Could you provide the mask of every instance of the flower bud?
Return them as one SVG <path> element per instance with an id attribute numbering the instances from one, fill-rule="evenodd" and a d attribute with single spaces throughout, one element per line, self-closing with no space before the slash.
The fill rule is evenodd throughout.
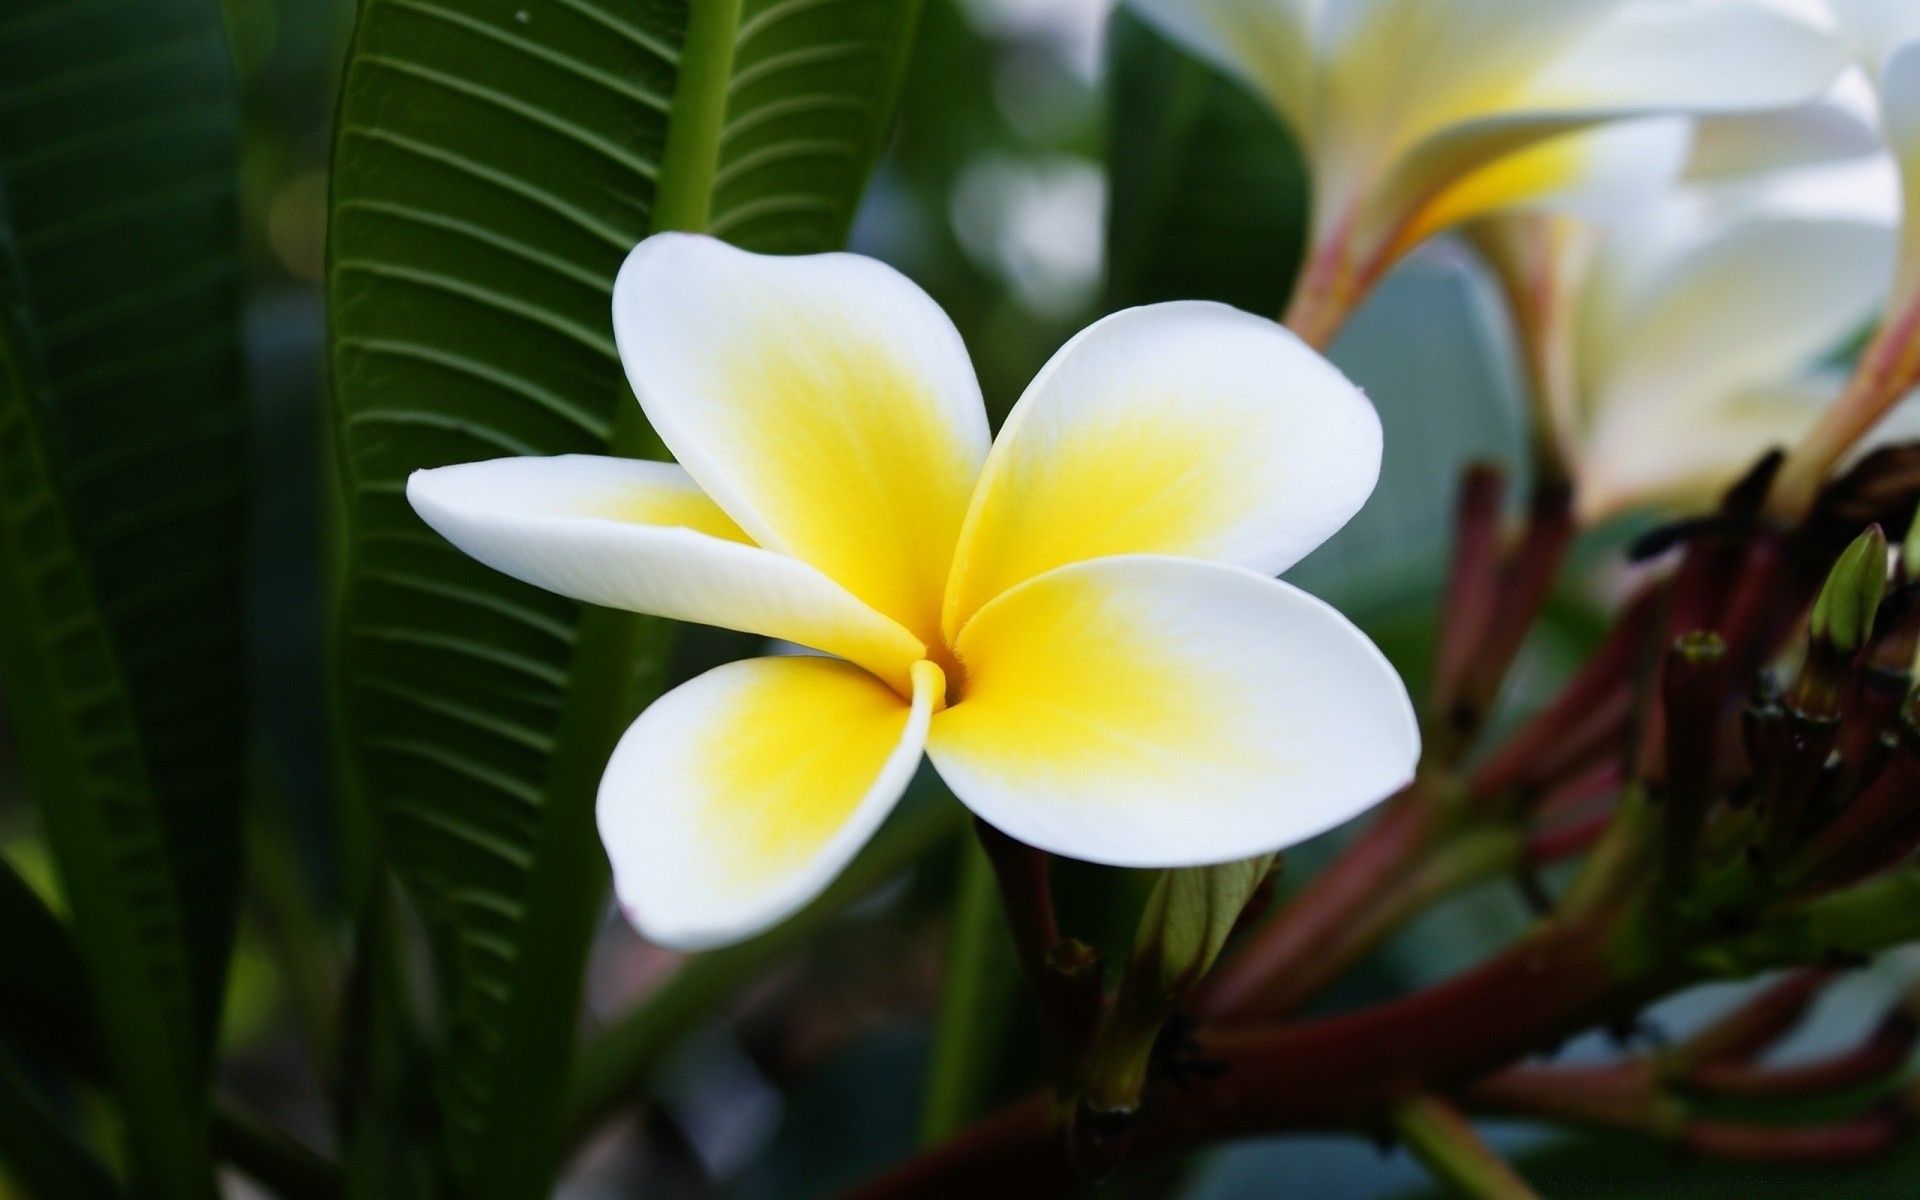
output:
<path id="1" fill-rule="evenodd" d="M 1104 1162 L 1143 1093 L 1153 1049 L 1168 1018 L 1216 960 L 1245 908 L 1273 868 L 1279 856 L 1269 855 L 1207 867 L 1170 869 L 1161 874 L 1142 914 L 1128 967 L 1093 1054 L 1079 1108 L 1093 1143 L 1075 1150 L 1076 1161 Z M 1077 1124 L 1070 1140 L 1077 1144 L 1084 1138 Z"/>
<path id="2" fill-rule="evenodd" d="M 1881 527 L 1875 523 L 1860 535 L 1837 559 L 1814 605 L 1809 632 L 1817 645 L 1829 646 L 1839 657 L 1851 659 L 1865 644 L 1873 628 L 1873 620 L 1886 587 L 1888 563 L 1887 541 Z"/>

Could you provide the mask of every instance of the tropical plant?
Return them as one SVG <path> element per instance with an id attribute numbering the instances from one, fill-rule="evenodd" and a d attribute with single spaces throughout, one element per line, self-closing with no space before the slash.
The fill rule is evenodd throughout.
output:
<path id="1" fill-rule="evenodd" d="M 1074 4 L 917 0 L 361 0 L 336 44 L 319 9 L 277 0 L 19 0 L 0 16 L 0 1171 L 0 1197 L 208 1200 L 246 1185 L 291 1200 L 517 1200 L 575 1194 L 906 1197 L 1221 1193 L 1182 1176 L 1230 1139 L 1327 1130 L 1406 1146 L 1440 1186 L 1471 1196 L 1531 1196 L 1527 1176 L 1684 1196 L 1772 1170 L 1828 1194 L 1912 1170 L 1920 993 L 1908 979 L 1840 1044 L 1791 1060 L 1780 1051 L 1886 954 L 1920 943 L 1920 448 L 1901 402 L 1920 382 L 1920 221 L 1780 201 L 1792 180 L 1853 163 L 1912 199 L 1920 173 L 1920 22 L 1897 0 L 1586 0 L 1127 0 L 1111 17 L 1099 73 L 1061 49 Z M 1671 1038 L 1634 1040 L 1648 1013 L 1740 980 L 1739 996 Z M 1513 1160 L 1483 1139 L 1491 1115 L 1583 1134 Z M 1586 1057 L 1531 1061 L 1596 1030 L 1621 1044 Z M 1638 1169 L 1621 1136 L 1699 1160 Z"/>

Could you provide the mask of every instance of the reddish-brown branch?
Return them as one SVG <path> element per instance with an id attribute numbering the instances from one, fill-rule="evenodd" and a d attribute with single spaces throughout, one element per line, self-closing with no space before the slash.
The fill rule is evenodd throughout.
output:
<path id="1" fill-rule="evenodd" d="M 1916 1030 L 1912 1018 L 1898 1011 L 1881 1024 L 1874 1034 L 1852 1050 L 1820 1060 L 1791 1066 L 1770 1067 L 1738 1062 L 1723 1062 L 1704 1065 L 1681 1081 L 1686 1090 L 1723 1097 L 1761 1099 L 1827 1095 L 1891 1076 L 1905 1065 L 1914 1046 Z"/>
<path id="2" fill-rule="evenodd" d="M 1189 1086 L 1151 1096 L 1135 1145 L 1141 1153 L 1225 1137 L 1280 1130 L 1372 1128 L 1386 1106 L 1417 1094 L 1454 1091 L 1515 1058 L 1556 1043 L 1621 1007 L 1639 1005 L 1684 978 L 1635 950 L 1609 921 L 1570 927 L 1548 927 L 1485 965 L 1435 988 L 1360 1012 L 1275 1029 L 1203 1031 L 1190 1049 L 1198 1062 L 1218 1064 L 1217 1072 L 1188 1071 Z M 1072 1182 L 1046 1101 L 1032 1097 L 853 1193 L 862 1200 L 957 1200 L 985 1195 L 1045 1195 Z"/>
<path id="3" fill-rule="evenodd" d="M 1060 939 L 1050 885 L 1049 855 L 1008 836 L 985 821 L 976 819 L 974 823 L 979 842 L 993 869 L 1022 964 L 1030 979 L 1037 981 L 1042 977 L 1045 958 Z"/>
<path id="4" fill-rule="evenodd" d="M 1675 1047 L 1665 1055 L 1669 1069 L 1683 1074 L 1708 1064 L 1746 1061 L 1775 1043 L 1803 1019 L 1823 988 L 1835 978 L 1835 972 L 1825 968 L 1802 968 L 1786 975 Z"/>
<path id="5" fill-rule="evenodd" d="M 1454 548 L 1440 625 L 1431 706 L 1435 721 L 1451 728 L 1477 655 L 1489 630 L 1499 598 L 1501 576 L 1499 560 L 1504 477 L 1497 468 L 1478 463 L 1463 473 L 1456 510 Z"/>
<path id="6" fill-rule="evenodd" d="M 1484 638 L 1478 648 L 1464 699 L 1476 719 L 1488 713 L 1519 651 L 1549 597 L 1576 530 L 1569 488 L 1564 484 L 1549 484 L 1536 488 L 1523 534 L 1502 575 L 1498 598 Z"/>
<path id="7" fill-rule="evenodd" d="M 1662 1138 L 1676 1135 L 1685 1119 L 1684 1111 L 1660 1095 L 1657 1077 L 1650 1064 L 1640 1061 L 1584 1067 L 1515 1066 L 1475 1084 L 1464 1097 L 1474 1111 L 1541 1118 L 1572 1124 L 1627 1131 Z"/>
<path id="8" fill-rule="evenodd" d="M 1658 588 L 1647 588 L 1628 605 L 1599 649 L 1561 693 L 1481 764 L 1468 781 L 1468 794 L 1488 803 L 1519 788 L 1537 787 L 1625 731 L 1631 707 L 1632 685 L 1658 618 L 1661 596 Z"/>
<path id="9" fill-rule="evenodd" d="M 1349 930 L 1395 881 L 1411 870 L 1432 846 L 1440 825 L 1431 796 L 1417 783 L 1383 805 L 1381 813 L 1335 861 L 1317 875 L 1267 923 L 1253 932 L 1235 954 L 1217 969 L 1194 1004 L 1208 1020 L 1226 1023 L 1246 1021 L 1277 1015 L 1298 998 L 1300 983 L 1291 972 L 1318 957 L 1322 963 L 1327 948 L 1349 936 Z"/>
<path id="10" fill-rule="evenodd" d="M 1843 1162 L 1877 1155 L 1891 1149 L 1905 1132 L 1906 1122 L 1898 1112 L 1880 1107 L 1838 1122 L 1816 1125 L 1767 1125 L 1699 1118 L 1689 1114 L 1684 1105 L 1663 1093 L 1658 1071 L 1648 1062 L 1633 1062 L 1593 1067 L 1520 1067 L 1509 1069 L 1473 1087 L 1465 1097 L 1474 1111 L 1541 1118 L 1558 1122 L 1638 1133 L 1708 1156 L 1783 1165 L 1808 1165 Z M 1746 1095 L 1800 1095 L 1808 1092 L 1753 1091 Z M 1849 1086 L 1836 1076 L 1835 1087 Z"/>

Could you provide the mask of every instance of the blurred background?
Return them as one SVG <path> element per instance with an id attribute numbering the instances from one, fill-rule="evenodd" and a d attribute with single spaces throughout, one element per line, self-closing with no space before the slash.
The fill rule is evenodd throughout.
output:
<path id="1" fill-rule="evenodd" d="M 1103 83 L 1115 55 L 1168 53 L 1132 29 L 1111 31 L 1108 0 L 928 0 L 895 138 L 857 220 L 853 248 L 897 264 L 951 312 L 971 348 L 996 418 L 1066 337 L 1109 307 L 1204 293 L 1272 313 L 1289 269 L 1286 243 L 1246 235 L 1298 211 L 1301 181 L 1277 128 L 1251 101 L 1213 79 L 1180 137 L 1149 128 L 1169 114 L 1164 91 L 1111 92 Z M 246 102 L 242 177 L 249 285 L 247 340 L 255 414 L 252 612 L 257 795 L 250 838 L 254 878 L 226 1019 L 230 1093 L 318 1145 L 329 1136 L 302 1008 L 329 985 L 281 949 L 337 915 L 326 718 L 323 280 L 330 114 L 353 16 L 352 0 L 224 0 Z M 938 918 L 954 864 L 933 862 L 890 892 L 873 898 L 679 1049 L 646 1097 L 581 1153 L 562 1194 L 572 1200 L 617 1196 L 773 1198 L 819 1194 L 911 1149 L 944 941 Z M 1442 241 L 1413 257 L 1360 316 L 1333 353 L 1379 405 L 1387 432 L 1383 486 L 1353 525 L 1289 575 L 1362 623 L 1421 692 L 1458 468 L 1476 457 L 1521 463 L 1522 430 L 1508 352 L 1490 295 L 1461 252 Z M 1513 1126 L 1494 1131 L 1550 1196 L 1920 1195 L 1920 1157 L 1836 1178 L 1686 1164 L 1653 1147 Z M 1141 1172 L 1128 1193 L 1209 1200 L 1289 1195 L 1334 1199 L 1424 1194 L 1423 1176 L 1404 1154 L 1354 1138 L 1307 1138 L 1243 1144 Z M 1499 883 L 1431 912 L 1325 1003 L 1347 1007 L 1453 973 L 1512 937 L 1528 919 L 1515 887 Z M 1518 708 L 1558 679 L 1596 637 L 1622 530 L 1603 531 L 1582 548 L 1580 583 L 1557 598 L 1506 702 Z M 584 1021 L 604 1024 L 670 975 L 677 961 L 608 920 L 594 955 Z M 1906 985 L 1909 965 L 1897 955 L 1837 988 L 1785 1054 L 1809 1056 L 1858 1036 Z M 1186 153 L 1228 162 L 1215 187 L 1182 194 L 1181 239 L 1150 263 L 1108 253 L 1142 222 L 1176 224 L 1155 198 L 1156 182 L 1182 175 Z M 1122 941 L 1139 896 L 1121 872 L 1066 872 L 1067 925 Z M 983 1103 L 1017 1088 L 1016 1065 L 1031 1059 L 1030 1020 L 1008 947 L 996 1063 L 982 1065 Z M 0 846 L 29 878 L 46 882 L 48 866 L 0 736 Z M 1686 1030 L 1727 1004 L 1741 989 L 1721 986 L 1680 997 L 1650 1015 L 1645 1038 Z M 757 648 L 734 635 L 688 630 L 675 654 L 677 679 Z M 1190 87 L 1197 66 L 1144 63 L 1130 78 Z M 1306 876 L 1341 833 L 1290 854 L 1289 878 Z M 1599 1058 L 1613 1047 L 1597 1036 L 1566 1051 Z"/>

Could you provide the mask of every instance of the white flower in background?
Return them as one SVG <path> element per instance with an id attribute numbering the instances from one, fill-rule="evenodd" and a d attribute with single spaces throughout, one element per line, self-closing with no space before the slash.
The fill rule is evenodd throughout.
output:
<path id="1" fill-rule="evenodd" d="M 1432 233 L 1477 215 L 1580 187 L 1596 167 L 1580 153 L 1589 143 L 1563 139 L 1550 151 L 1527 152 L 1548 139 L 1602 122 L 1658 114 L 1733 113 L 1802 104 L 1821 94 L 1845 61 L 1833 38 L 1809 24 L 1751 3 L 1686 0 L 1125 0 L 1140 14 L 1179 42 L 1239 78 L 1269 102 L 1295 132 L 1311 165 L 1315 196 L 1309 256 L 1288 322 L 1316 345 L 1330 339 L 1349 310 L 1397 258 Z"/>
<path id="2" fill-rule="evenodd" d="M 1920 204 L 1920 4 L 1904 0 L 1772 0 L 1798 10 L 1805 9 L 1830 26 L 1864 71 L 1877 104 L 1878 125 L 1900 181 L 1902 221 L 1893 282 L 1885 313 L 1839 395 L 1794 446 L 1768 500 L 1778 518 L 1795 520 L 1810 509 L 1825 479 L 1844 458 L 1872 442 L 1888 440 L 1900 431 L 1887 426 L 1910 423 L 1905 415 L 1883 421 L 1920 380 L 1920 221 L 1914 218 Z"/>
<path id="3" fill-rule="evenodd" d="M 1514 318 L 1547 465 L 1557 464 L 1572 479 L 1580 517 L 1593 522 L 1635 507 L 1703 508 L 1769 449 L 1794 445 L 1844 389 L 1846 379 L 1823 363 L 1868 324 L 1887 298 L 1896 239 L 1884 203 L 1826 194 L 1813 183 L 1822 171 L 1857 180 L 1853 164 L 1808 164 L 1873 147 L 1857 118 L 1851 131 L 1839 111 L 1807 111 L 1731 125 L 1710 122 L 1689 150 L 1690 122 L 1668 119 L 1616 126 L 1583 135 L 1590 160 L 1617 164 L 1572 201 L 1577 213 L 1510 212 L 1479 219 L 1466 231 L 1497 274 Z M 1793 190 L 1776 187 L 1777 166 L 1801 167 Z M 1795 141 L 1801 127 L 1827 132 L 1831 142 Z M 1831 214 L 1841 211 L 1883 214 L 1879 220 Z M 1683 166 L 1696 182 L 1682 187 Z"/>
<path id="4" fill-rule="evenodd" d="M 765 658 L 725 665 L 662 696 L 626 733 L 603 776 L 598 815 L 621 903 L 644 934 L 681 948 L 726 943 L 773 924 L 821 891 L 886 818 L 926 752 L 957 795 L 986 821 L 1035 846 L 1096 862 L 1139 866 L 1208 864 L 1275 850 L 1349 819 L 1407 780 L 1419 735 L 1401 682 L 1370 642 L 1328 606 L 1272 578 L 1342 526 L 1373 490 L 1381 436 L 1371 405 L 1335 369 L 1274 323 L 1206 302 L 1122 311 L 1083 331 L 1039 374 L 994 441 L 959 333 L 926 294 L 887 266 L 852 255 L 762 258 L 702 237 L 666 234 L 632 252 L 614 286 L 614 329 L 635 395 L 680 465 L 584 456 L 506 459 L 416 473 L 408 497 L 430 525 L 485 564 L 578 599 L 781 638 L 832 655 Z"/>

